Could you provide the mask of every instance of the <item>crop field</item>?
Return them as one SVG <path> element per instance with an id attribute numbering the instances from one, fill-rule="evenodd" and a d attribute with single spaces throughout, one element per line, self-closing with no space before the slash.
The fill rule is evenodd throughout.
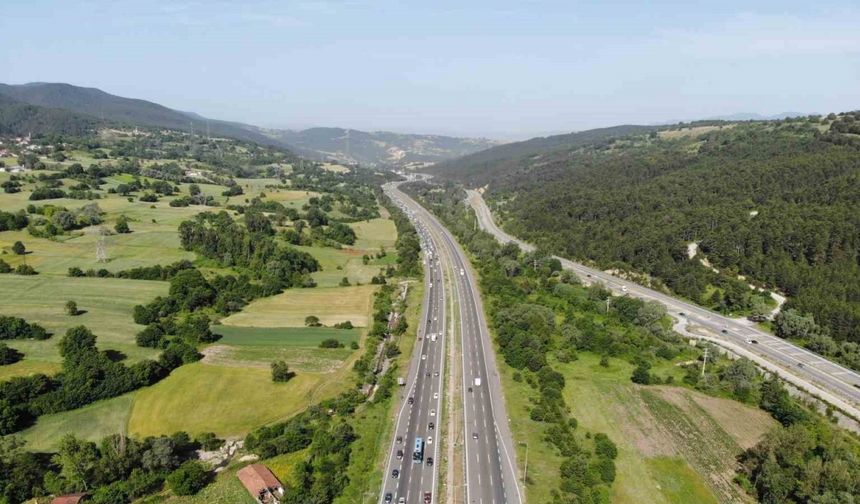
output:
<path id="1" fill-rule="evenodd" d="M 167 378 L 152 386 L 138 391 L 128 423 L 128 431 L 132 434 L 142 436 L 161 434 L 183 430 L 193 434 L 211 431 L 221 436 L 241 436 L 255 427 L 289 417 L 324 397 L 330 396 L 346 389 L 352 384 L 344 377 L 350 370 L 341 369 L 334 373 L 299 373 L 287 383 L 273 383 L 269 368 L 223 366 L 199 362 L 180 367 Z"/>
<path id="2" fill-rule="evenodd" d="M 350 321 L 355 327 L 366 327 L 372 306 L 372 293 L 377 289 L 376 285 L 363 285 L 347 287 L 322 287 L 307 289 L 290 289 L 281 294 L 253 301 L 242 311 L 224 319 L 222 323 L 226 326 L 261 327 L 303 327 L 307 316 L 312 315 L 317 316 L 323 325 L 330 326 L 339 322 Z"/>

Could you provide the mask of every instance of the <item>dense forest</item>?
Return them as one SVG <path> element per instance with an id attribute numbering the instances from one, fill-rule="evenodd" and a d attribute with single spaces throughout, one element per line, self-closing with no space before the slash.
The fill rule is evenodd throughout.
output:
<path id="1" fill-rule="evenodd" d="M 719 123 L 601 140 L 595 143 L 507 161 L 489 184 L 489 196 L 510 232 L 564 256 L 595 261 L 601 266 L 650 273 L 673 291 L 698 302 L 728 312 L 740 312 L 749 307 L 735 301 L 738 285 L 749 283 L 786 293 L 789 299 L 787 307 L 809 315 L 837 340 L 860 342 L 860 138 L 853 132 L 860 124 L 860 113 L 730 125 Z M 699 255 L 691 260 L 687 253 L 689 244 L 697 243 Z M 462 180 L 475 180 L 474 173 L 462 173 Z M 705 257 L 719 274 L 700 263 Z"/>

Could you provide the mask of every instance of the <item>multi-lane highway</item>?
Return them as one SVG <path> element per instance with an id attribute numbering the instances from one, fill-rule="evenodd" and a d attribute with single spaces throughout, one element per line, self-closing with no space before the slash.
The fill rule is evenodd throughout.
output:
<path id="1" fill-rule="evenodd" d="M 382 485 L 381 502 L 406 503 L 439 502 L 436 495 L 438 470 L 436 465 L 441 441 L 436 435 L 443 409 L 442 385 L 444 376 L 445 343 L 447 337 L 445 303 L 446 297 L 441 263 L 438 258 L 437 248 L 420 222 L 414 222 L 418 231 L 425 257 L 425 293 L 417 335 L 418 339 L 405 384 L 401 393 L 402 404 L 398 414 L 394 437 L 392 441 Z"/>
<path id="2" fill-rule="evenodd" d="M 399 415 L 389 465 L 402 468 L 397 482 L 393 482 L 389 469 L 382 493 L 382 502 L 391 494 L 392 502 L 425 502 L 425 492 L 432 492 L 432 501 L 437 502 L 436 469 L 414 461 L 408 470 L 405 466 L 417 436 L 428 435 L 426 409 L 416 410 L 417 406 L 441 394 L 441 381 L 436 380 L 435 369 L 443 373 L 443 350 L 444 336 L 437 336 L 436 344 L 428 343 L 426 334 L 445 332 L 445 296 L 443 275 L 447 275 L 452 292 L 447 292 L 457 309 L 455 331 L 460 335 L 461 344 L 464 432 L 463 446 L 466 503 L 489 504 L 522 503 L 522 495 L 517 479 L 516 460 L 493 350 L 474 274 L 462 250 L 448 231 L 437 219 L 397 188 L 397 183 L 385 186 L 386 193 L 405 211 L 418 229 L 426 252 L 428 276 L 436 279 L 428 290 L 429 312 L 433 312 L 435 302 L 440 314 L 439 324 L 431 317 L 424 317 L 425 329 L 419 329 L 419 335 L 425 334 L 420 348 L 432 347 L 424 360 L 417 351 L 413 363 L 414 373 L 410 372 L 407 397 L 413 397 L 413 405 L 406 400 Z M 428 370 L 421 366 L 425 362 L 436 363 L 438 357 L 439 367 Z M 429 388 L 421 379 L 433 379 Z M 397 452 L 402 448 L 404 452 L 402 462 Z M 440 440 L 435 440 L 433 449 L 438 450 Z M 437 419 L 443 406 L 437 404 Z"/>
<path id="3" fill-rule="evenodd" d="M 832 404 L 856 419 L 860 419 L 860 374 L 825 359 L 818 355 L 758 329 L 742 321 L 723 316 L 715 312 L 639 285 L 604 272 L 558 256 L 564 268 L 573 270 L 587 283 L 599 281 L 615 292 L 660 302 L 666 306 L 670 315 L 690 325 L 701 327 L 711 334 L 712 339 L 725 342 L 740 350 L 742 354 L 759 357 L 771 365 L 767 368 L 798 386 Z M 480 194 L 471 189 L 468 193 L 468 199 L 478 218 L 479 226 L 502 242 L 514 242 L 527 251 L 535 250 L 533 246 L 505 233 L 494 222 L 490 211 Z"/>

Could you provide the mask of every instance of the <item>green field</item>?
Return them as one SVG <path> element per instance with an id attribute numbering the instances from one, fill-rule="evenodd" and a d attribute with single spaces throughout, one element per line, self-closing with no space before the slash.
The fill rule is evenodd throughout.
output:
<path id="1" fill-rule="evenodd" d="M 180 367 L 167 378 L 152 386 L 138 391 L 128 424 L 128 431 L 132 434 L 142 436 L 170 433 L 181 430 L 194 434 L 211 431 L 221 436 L 242 436 L 252 428 L 289 417 L 324 397 L 335 394 L 349 387 L 350 383 L 342 372 L 328 373 L 299 373 L 288 383 L 273 383 L 269 368 L 225 366 L 195 363 Z"/>
<path id="2" fill-rule="evenodd" d="M 0 304 L 3 314 L 21 317 L 30 322 L 38 323 L 53 333 L 52 338 L 44 341 L 23 341 L 9 340 L 7 344 L 24 352 L 25 358 L 23 362 L 1 368 L 5 376 L 13 369 L 20 369 L 24 375 L 33 365 L 27 361 L 59 363 L 60 359 L 55 344 L 68 328 L 78 325 L 86 325 L 98 338 L 98 348 L 120 351 L 132 360 L 156 356 L 158 352 L 136 346 L 133 338 L 143 328 L 132 321 L 132 309 L 134 305 L 148 302 L 157 296 L 166 294 L 169 285 L 165 282 L 94 278 L 72 278 L 43 275 L 32 276 L 0 275 Z M 72 317 L 65 314 L 64 305 L 67 300 L 75 300 L 84 314 Z"/>
<path id="3" fill-rule="evenodd" d="M 392 220 L 385 218 L 379 218 L 366 221 L 362 221 L 350 224 L 350 225 L 356 233 L 357 239 L 354 248 L 378 250 L 381 246 L 387 249 L 393 248 L 397 238 L 396 228 Z"/>
<path id="4" fill-rule="evenodd" d="M 55 449 L 62 437 L 67 434 L 72 433 L 81 438 L 96 441 L 108 435 L 126 433 L 127 424 L 136 392 L 132 392 L 121 396 L 97 402 L 75 410 L 43 416 L 38 419 L 36 424 L 19 434 L 27 443 L 28 449 L 39 451 L 49 451 Z"/>
<path id="5" fill-rule="evenodd" d="M 354 329 L 350 330 L 321 327 L 295 327 L 273 328 L 229 326 L 222 325 L 213 327 L 213 332 L 222 336 L 218 343 L 228 345 L 278 347 L 282 346 L 289 347 L 317 347 L 322 340 L 333 338 L 347 344 L 354 341 L 358 342 L 360 338 L 360 330 Z"/>
<path id="6" fill-rule="evenodd" d="M 307 316 L 312 315 L 317 316 L 323 325 L 330 326 L 338 322 L 350 321 L 355 327 L 366 327 L 372 307 L 372 295 L 378 286 L 372 285 L 301 289 L 291 289 L 277 295 L 253 301 L 240 312 L 226 318 L 221 322 L 226 326 L 263 327 L 303 327 Z"/>
<path id="7" fill-rule="evenodd" d="M 297 249 L 310 253 L 320 262 L 321 270 L 311 275 L 320 287 L 331 287 L 339 285 L 342 278 L 347 277 L 352 284 L 369 284 L 373 276 L 379 273 L 382 263 L 372 262 L 368 265 L 363 264 L 362 255 L 374 253 L 379 249 L 369 250 L 363 250 L 351 248 L 336 249 L 327 247 L 307 246 L 298 246 Z M 387 257 L 397 258 L 393 251 L 387 253 Z"/>

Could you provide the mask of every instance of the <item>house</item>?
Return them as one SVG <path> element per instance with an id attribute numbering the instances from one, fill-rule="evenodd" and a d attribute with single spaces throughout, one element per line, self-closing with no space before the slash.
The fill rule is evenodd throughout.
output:
<path id="1" fill-rule="evenodd" d="M 89 494 L 83 493 L 76 493 L 55 497 L 52 499 L 51 504 L 78 504 L 84 502 Z"/>
<path id="2" fill-rule="evenodd" d="M 253 497 L 261 504 L 280 504 L 280 499 L 284 494 L 284 488 L 282 484 L 269 468 L 262 464 L 252 464 L 243 468 L 237 472 L 237 476 L 241 482 Z"/>

